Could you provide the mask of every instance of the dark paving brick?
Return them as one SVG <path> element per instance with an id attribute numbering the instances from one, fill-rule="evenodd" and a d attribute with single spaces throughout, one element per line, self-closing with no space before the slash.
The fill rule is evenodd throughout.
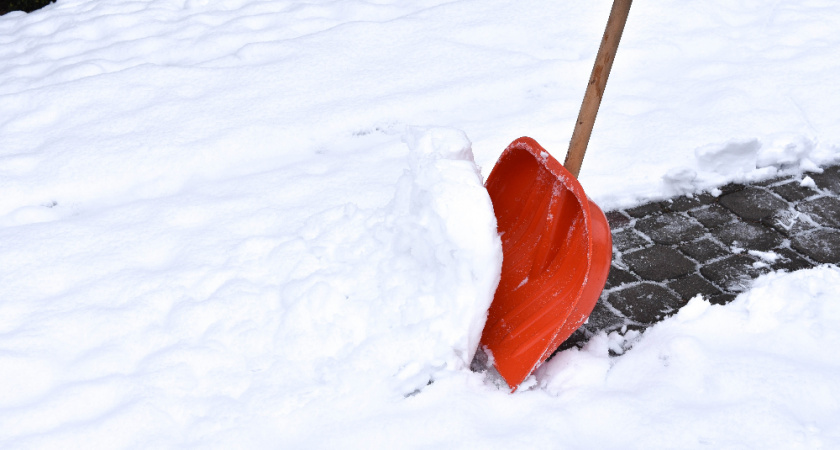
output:
<path id="1" fill-rule="evenodd" d="M 694 219 L 678 213 L 668 213 L 636 220 L 636 229 L 644 233 L 655 242 L 661 244 L 676 244 L 682 241 L 695 239 L 703 235 L 706 231 L 701 224 Z"/>
<path id="2" fill-rule="evenodd" d="M 832 166 L 824 169 L 823 173 L 819 174 L 815 173 L 807 173 L 815 182 L 818 187 L 829 191 L 840 196 L 840 166 Z"/>
<path id="3" fill-rule="evenodd" d="M 730 223 L 738 219 L 738 217 L 727 209 L 717 204 L 713 204 L 705 208 L 689 211 L 688 214 L 694 218 L 704 226 L 711 229 Z"/>
<path id="4" fill-rule="evenodd" d="M 714 203 L 717 199 L 715 197 L 707 193 L 691 196 L 684 196 L 678 197 L 669 202 L 664 202 L 664 204 L 669 211 L 676 212 L 683 212 L 701 207 L 702 206 Z"/>
<path id="5" fill-rule="evenodd" d="M 779 259 L 770 265 L 772 270 L 784 270 L 790 272 L 807 268 L 812 267 L 813 264 L 795 251 L 787 248 L 782 248 L 778 249 L 773 249 L 774 252 L 779 255 Z"/>
<path id="6" fill-rule="evenodd" d="M 703 295 L 706 299 L 722 294 L 721 290 L 704 278 L 698 274 L 691 274 L 689 276 L 668 282 L 668 287 L 675 291 L 682 299 L 687 301 L 699 294 Z"/>
<path id="7" fill-rule="evenodd" d="M 817 192 L 809 187 L 804 187 L 800 185 L 800 182 L 795 181 L 790 183 L 771 187 L 771 190 L 785 199 L 792 202 L 799 201 L 817 194 Z"/>
<path id="8" fill-rule="evenodd" d="M 789 237 L 816 228 L 816 225 L 809 220 L 807 215 L 791 209 L 777 210 L 768 218 L 761 221 L 762 225 L 769 226 L 783 235 Z"/>
<path id="9" fill-rule="evenodd" d="M 614 230 L 622 229 L 631 223 L 631 218 L 619 211 L 610 211 L 605 213 L 608 222 L 611 229 Z"/>
<path id="10" fill-rule="evenodd" d="M 624 262 L 628 264 L 633 271 L 645 279 L 655 281 L 660 281 L 680 277 L 696 270 L 695 263 L 673 248 L 661 245 L 654 245 L 654 246 L 644 249 L 623 255 Z"/>
<path id="11" fill-rule="evenodd" d="M 840 228 L 840 200 L 833 197 L 824 197 L 799 204 L 797 209 L 802 212 L 809 215 L 816 223 L 825 226 Z"/>
<path id="12" fill-rule="evenodd" d="M 609 289 L 625 284 L 640 281 L 639 277 L 629 272 L 612 265 L 605 285 L 605 289 Z"/>
<path id="13" fill-rule="evenodd" d="M 626 210 L 626 211 L 631 217 L 638 218 L 649 216 L 662 213 L 664 210 L 663 206 L 661 202 L 653 202 L 636 207 Z"/>
<path id="14" fill-rule="evenodd" d="M 753 187 L 747 187 L 745 189 L 721 196 L 719 200 L 719 203 L 734 213 L 743 218 L 750 221 L 758 221 L 769 217 L 774 211 L 788 207 L 786 202 L 765 190 Z"/>
<path id="15" fill-rule="evenodd" d="M 632 228 L 622 230 L 612 233 L 613 246 L 618 250 L 623 252 L 624 251 L 632 249 L 640 248 L 649 244 L 648 240 L 646 239 Z"/>
<path id="16" fill-rule="evenodd" d="M 714 259 L 727 255 L 729 251 L 716 242 L 708 238 L 703 238 L 695 241 L 685 242 L 679 244 L 679 249 L 684 253 L 702 264 Z"/>
<path id="17" fill-rule="evenodd" d="M 587 328 L 594 331 L 607 330 L 611 330 L 619 328 L 626 323 L 626 319 L 618 315 L 614 312 L 601 301 L 599 301 L 593 310 L 586 323 Z"/>
<path id="18" fill-rule="evenodd" d="M 721 195 L 725 195 L 744 190 L 747 186 L 743 184 L 735 183 L 731 183 L 717 188 L 721 191 Z"/>
<path id="19" fill-rule="evenodd" d="M 791 246 L 795 249 L 817 262 L 822 263 L 840 263 L 840 231 L 832 229 L 825 228 L 802 234 L 794 237 L 791 241 Z"/>
<path id="20" fill-rule="evenodd" d="M 611 293 L 608 300 L 611 305 L 631 320 L 645 324 L 652 324 L 673 313 L 686 303 L 677 297 L 667 289 L 658 284 L 648 282 L 632 286 L 622 290 Z"/>
<path id="21" fill-rule="evenodd" d="M 734 294 L 722 293 L 724 294 L 715 295 L 710 297 L 709 300 L 710 304 L 723 305 L 729 303 L 734 300 L 737 296 Z"/>
<path id="22" fill-rule="evenodd" d="M 752 250 L 766 251 L 778 246 L 782 243 L 784 239 L 782 235 L 771 229 L 753 223 L 743 222 L 737 222 L 725 226 L 718 230 L 714 235 L 722 242 L 727 245 Z"/>
<path id="23" fill-rule="evenodd" d="M 577 330 L 562 343 L 552 355 L 552 358 L 556 353 L 564 351 L 573 347 L 577 347 L 582 346 L 583 343 L 588 340 L 586 325 Z M 476 370 L 480 372 L 480 369 Z"/>
<path id="24" fill-rule="evenodd" d="M 755 259 L 742 255 L 734 255 L 729 257 L 701 267 L 700 271 L 702 275 L 724 290 L 732 293 L 744 291 L 749 284 L 751 280 L 768 271 L 768 268 L 754 267 Z"/>

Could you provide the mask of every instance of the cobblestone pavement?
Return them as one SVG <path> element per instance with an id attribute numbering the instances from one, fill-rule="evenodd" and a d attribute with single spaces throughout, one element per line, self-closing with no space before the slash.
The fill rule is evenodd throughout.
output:
<path id="1" fill-rule="evenodd" d="M 791 271 L 826 263 L 840 263 L 840 165 L 825 168 L 823 172 L 780 178 L 749 185 L 729 184 L 709 193 L 681 197 L 606 213 L 613 235 L 613 261 L 605 289 L 588 322 L 562 345 L 561 350 L 581 343 L 600 330 L 643 329 L 673 314 L 699 293 L 714 304 L 725 304 L 747 289 L 754 278 L 773 270 Z"/>

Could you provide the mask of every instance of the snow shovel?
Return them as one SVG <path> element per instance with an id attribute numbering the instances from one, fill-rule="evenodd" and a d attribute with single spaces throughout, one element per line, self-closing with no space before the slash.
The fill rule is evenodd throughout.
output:
<path id="1" fill-rule="evenodd" d="M 610 230 L 605 215 L 597 205 L 588 199 L 577 178 L 632 0 L 614 0 L 612 8 L 571 140 L 564 167 L 534 140 L 527 137 L 517 139 L 502 153 L 485 184 L 491 198 L 503 247 L 503 260 L 501 278 L 488 314 L 480 345 L 491 352 L 493 364 L 513 391 L 576 330 L 584 323 L 594 307 L 604 287 L 611 263 L 612 245 Z"/>

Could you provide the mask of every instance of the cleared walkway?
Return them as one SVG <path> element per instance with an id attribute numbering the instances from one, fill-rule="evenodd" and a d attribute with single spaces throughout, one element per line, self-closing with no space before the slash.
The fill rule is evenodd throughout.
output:
<path id="1" fill-rule="evenodd" d="M 696 295 L 701 294 L 712 303 L 723 304 L 731 301 L 761 274 L 775 270 L 791 271 L 826 263 L 840 264 L 840 165 L 825 168 L 823 172 L 780 178 L 750 185 L 730 184 L 710 193 L 676 198 L 607 213 L 613 236 L 613 262 L 606 287 L 588 322 L 562 345 L 561 350 L 581 343 L 600 330 L 643 329 L 674 313 Z"/>

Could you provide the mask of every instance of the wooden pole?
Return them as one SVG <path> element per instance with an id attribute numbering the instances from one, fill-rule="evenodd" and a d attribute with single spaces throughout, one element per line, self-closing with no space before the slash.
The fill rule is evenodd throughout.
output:
<path id="1" fill-rule="evenodd" d="M 628 15 L 632 0 L 614 0 L 607 24 L 584 97 L 564 164 L 565 168 L 577 178 L 579 174 L 582 163 L 613 62 Z"/>

